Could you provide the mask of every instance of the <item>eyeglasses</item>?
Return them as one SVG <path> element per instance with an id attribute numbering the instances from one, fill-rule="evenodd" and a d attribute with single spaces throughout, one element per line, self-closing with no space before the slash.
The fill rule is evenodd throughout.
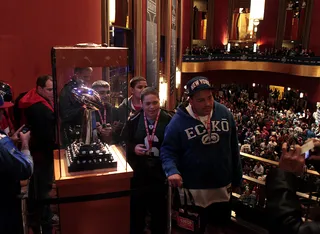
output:
<path id="1" fill-rule="evenodd" d="M 110 90 L 105 90 L 107 91 L 99 91 L 98 93 L 101 95 L 110 94 Z"/>

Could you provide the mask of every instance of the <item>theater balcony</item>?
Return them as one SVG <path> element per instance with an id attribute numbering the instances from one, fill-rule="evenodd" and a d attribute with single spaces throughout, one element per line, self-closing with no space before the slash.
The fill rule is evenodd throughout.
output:
<path id="1" fill-rule="evenodd" d="M 264 56 L 253 54 L 248 55 L 244 54 L 210 54 L 206 55 L 184 55 L 182 65 L 182 73 L 198 73 L 221 70 L 255 71 L 273 72 L 287 74 L 296 76 L 313 77 L 318 78 L 320 75 L 320 57 L 280 57 Z"/>

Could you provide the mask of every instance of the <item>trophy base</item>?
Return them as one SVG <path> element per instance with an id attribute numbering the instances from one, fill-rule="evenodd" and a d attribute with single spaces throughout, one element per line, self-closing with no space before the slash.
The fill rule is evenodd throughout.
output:
<path id="1" fill-rule="evenodd" d="M 74 142 L 69 146 L 67 147 L 66 152 L 66 156 L 68 168 L 68 172 L 76 172 L 90 170 L 110 168 L 117 168 L 117 161 L 115 161 L 108 144 L 100 142 L 94 143 L 90 145 L 82 145 L 84 144 Z"/>

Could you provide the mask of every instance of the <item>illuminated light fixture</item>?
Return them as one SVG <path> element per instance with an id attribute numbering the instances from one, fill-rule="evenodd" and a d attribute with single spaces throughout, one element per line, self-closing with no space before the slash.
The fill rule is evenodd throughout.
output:
<path id="1" fill-rule="evenodd" d="M 264 19 L 265 1 L 266 0 L 251 0 L 250 7 L 250 18 L 256 20 L 262 20 Z"/>
<path id="2" fill-rule="evenodd" d="M 260 23 L 260 21 L 256 19 L 253 20 L 253 24 L 256 28 Z"/>
<path id="3" fill-rule="evenodd" d="M 179 68 L 177 66 L 176 68 L 176 88 L 180 88 L 179 87 L 181 83 L 181 72 Z"/>
<path id="4" fill-rule="evenodd" d="M 243 8 L 239 8 L 239 13 L 241 14 L 243 10 Z"/>
<path id="5" fill-rule="evenodd" d="M 112 37 L 116 36 L 115 35 L 115 29 L 116 28 L 112 27 Z"/>
<path id="6" fill-rule="evenodd" d="M 165 80 L 162 76 L 160 76 L 159 83 L 159 93 L 160 105 L 161 107 L 165 107 L 165 106 L 167 99 L 167 90 L 168 92 L 167 86 L 167 82 Z"/>
<path id="7" fill-rule="evenodd" d="M 116 11 L 116 0 L 108 0 L 108 4 L 109 2 L 108 6 L 109 20 L 110 25 L 113 25 L 111 24 L 115 23 Z"/>
<path id="8" fill-rule="evenodd" d="M 229 42 L 227 45 L 227 52 L 230 52 L 231 46 L 231 44 Z"/>
<path id="9" fill-rule="evenodd" d="M 257 43 L 254 43 L 253 48 L 253 52 L 256 53 L 257 51 Z"/>
<path id="10" fill-rule="evenodd" d="M 286 89 L 289 91 L 292 89 L 289 87 Z"/>
<path id="11" fill-rule="evenodd" d="M 257 85 L 254 83 L 251 85 L 254 87 Z"/>
<path id="12" fill-rule="evenodd" d="M 301 91 L 300 96 L 300 98 L 303 98 L 304 95 Z"/>

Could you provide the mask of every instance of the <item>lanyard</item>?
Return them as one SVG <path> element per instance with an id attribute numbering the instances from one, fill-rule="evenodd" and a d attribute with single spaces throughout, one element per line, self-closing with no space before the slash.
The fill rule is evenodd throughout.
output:
<path id="1" fill-rule="evenodd" d="M 147 138 L 149 145 L 149 149 L 147 150 L 151 151 L 152 149 L 152 144 L 154 139 L 155 133 L 159 118 L 160 112 L 160 110 L 159 110 L 157 115 L 156 120 L 153 126 L 152 135 L 150 136 L 149 130 L 147 122 L 147 119 L 144 111 L 144 118 L 145 128 L 147 136 Z"/>
<path id="2" fill-rule="evenodd" d="M 106 119 L 107 121 L 106 116 L 106 109 L 104 106 L 104 117 L 103 119 L 100 111 L 101 110 L 98 111 L 99 113 L 100 118 L 102 122 L 102 126 L 104 124 L 106 124 Z"/>
<path id="3" fill-rule="evenodd" d="M 209 143 L 211 140 L 211 117 L 209 113 L 206 124 L 205 128 L 206 126 L 206 130 L 208 134 Z M 199 120 L 202 124 L 202 122 L 199 117 L 195 112 L 194 115 L 198 121 Z"/>

